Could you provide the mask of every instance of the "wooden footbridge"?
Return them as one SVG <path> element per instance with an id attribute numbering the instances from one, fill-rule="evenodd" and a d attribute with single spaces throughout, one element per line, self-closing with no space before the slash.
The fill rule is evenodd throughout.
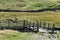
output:
<path id="1" fill-rule="evenodd" d="M 38 21 L 34 22 L 32 22 L 24 21 L 23 24 L 23 28 L 27 28 L 33 30 L 35 32 L 50 32 L 48 31 L 53 32 L 54 32 L 55 28 L 55 24 L 52 24 L 52 25 L 49 23 L 46 24 L 44 21 L 43 23 Z"/>
<path id="2" fill-rule="evenodd" d="M 44 22 L 36 21 L 33 22 L 24 20 L 23 21 L 19 21 L 15 18 L 14 20 L 10 19 L 6 19 L 6 20 L 0 22 L 0 29 L 11 29 L 18 30 L 22 29 L 22 30 L 26 28 L 27 29 L 32 30 L 34 32 L 50 32 L 55 33 L 53 32 L 59 28 L 56 28 L 55 29 L 55 24 L 48 23 Z M 59 30 L 60 30 L 60 29 L 59 29 Z"/>

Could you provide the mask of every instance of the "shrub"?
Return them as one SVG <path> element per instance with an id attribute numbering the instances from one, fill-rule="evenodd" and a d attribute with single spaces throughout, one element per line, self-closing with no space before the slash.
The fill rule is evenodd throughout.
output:
<path id="1" fill-rule="evenodd" d="M 25 7 L 26 5 L 22 3 L 18 4 L 16 4 L 16 6 L 21 7 Z"/>

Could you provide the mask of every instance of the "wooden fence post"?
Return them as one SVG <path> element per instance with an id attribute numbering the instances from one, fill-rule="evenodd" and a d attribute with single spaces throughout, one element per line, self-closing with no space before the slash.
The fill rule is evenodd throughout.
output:
<path id="1" fill-rule="evenodd" d="M 44 23 L 43 26 L 44 24 L 43 29 L 45 29 L 45 27 L 46 23 L 44 21 Z"/>
<path id="2" fill-rule="evenodd" d="M 16 25 L 15 29 L 18 30 L 18 23 L 15 23 Z"/>
<path id="3" fill-rule="evenodd" d="M 25 29 L 25 19 L 23 22 L 23 26 Z"/>
<path id="4" fill-rule="evenodd" d="M 16 31 L 17 29 L 18 18 L 17 20 L 16 16 L 13 21 L 14 21 L 15 27 L 13 27 Z"/>
<path id="5" fill-rule="evenodd" d="M 39 23 L 38 20 L 36 26 L 37 24 L 37 32 L 39 32 Z"/>
<path id="6" fill-rule="evenodd" d="M 52 35 L 54 33 L 54 29 L 55 25 L 54 23 L 52 29 Z"/>
<path id="7" fill-rule="evenodd" d="M 48 25 L 48 29 L 49 31 L 50 24 L 49 22 Z"/>
<path id="8" fill-rule="evenodd" d="M 17 29 L 17 25 L 18 26 L 16 21 L 15 25 L 15 29 Z"/>
<path id="9" fill-rule="evenodd" d="M 42 25 L 40 21 L 40 28 L 42 27 L 41 24 Z"/>
<path id="10" fill-rule="evenodd" d="M 29 23 L 29 30 L 31 25 L 31 20 Z"/>
<path id="11" fill-rule="evenodd" d="M 33 32 L 34 30 L 34 21 L 33 23 Z"/>
<path id="12" fill-rule="evenodd" d="M 10 21 L 8 19 L 8 30 L 10 27 Z"/>
<path id="13" fill-rule="evenodd" d="M 28 21 L 26 21 L 26 26 L 28 29 Z"/>

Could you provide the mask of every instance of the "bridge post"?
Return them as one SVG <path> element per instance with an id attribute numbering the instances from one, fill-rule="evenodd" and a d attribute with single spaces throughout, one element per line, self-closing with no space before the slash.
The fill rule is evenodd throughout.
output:
<path id="1" fill-rule="evenodd" d="M 34 21 L 33 23 L 33 32 L 34 30 Z"/>
<path id="2" fill-rule="evenodd" d="M 37 30 L 39 33 L 39 22 L 37 20 Z"/>
<path id="3" fill-rule="evenodd" d="M 10 24 L 9 26 L 10 22 L 8 19 L 8 28 L 10 28 Z"/>
<path id="4" fill-rule="evenodd" d="M 31 20 L 29 23 L 29 30 L 31 25 Z"/>
<path id="5" fill-rule="evenodd" d="M 8 24 L 7 27 L 9 30 L 11 28 L 9 24 L 10 24 L 11 20 L 12 19 L 6 19 L 8 23 L 6 24 Z"/>
<path id="6" fill-rule="evenodd" d="M 25 19 L 23 22 L 23 26 L 25 29 Z"/>
<path id="7" fill-rule="evenodd" d="M 54 33 L 54 29 L 55 25 L 54 23 L 52 29 L 52 35 Z"/>
<path id="8" fill-rule="evenodd" d="M 14 21 L 15 26 L 14 29 L 17 30 L 18 23 L 17 25 L 18 21 L 19 20 L 15 17 L 13 21 Z"/>
<path id="9" fill-rule="evenodd" d="M 44 23 L 43 26 L 44 24 L 43 29 L 45 29 L 45 27 L 46 23 L 44 21 Z"/>
<path id="10" fill-rule="evenodd" d="M 48 25 L 48 29 L 49 31 L 50 24 L 49 22 Z"/>
<path id="11" fill-rule="evenodd" d="M 28 21 L 26 21 L 26 26 L 28 29 Z"/>
<path id="12" fill-rule="evenodd" d="M 42 27 L 41 24 L 42 25 L 40 21 L 40 28 Z"/>
<path id="13" fill-rule="evenodd" d="M 39 23 L 38 20 L 36 26 L 37 24 L 37 32 L 39 32 Z"/>

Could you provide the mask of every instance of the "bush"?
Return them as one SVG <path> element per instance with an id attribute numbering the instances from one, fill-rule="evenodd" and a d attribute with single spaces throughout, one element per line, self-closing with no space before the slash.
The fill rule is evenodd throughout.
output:
<path id="1" fill-rule="evenodd" d="M 25 7 L 26 5 L 22 3 L 18 4 L 15 5 L 18 7 Z"/>
<path id="2" fill-rule="evenodd" d="M 43 7 L 43 3 L 39 2 L 35 3 L 34 2 L 33 6 L 38 7 Z"/>

